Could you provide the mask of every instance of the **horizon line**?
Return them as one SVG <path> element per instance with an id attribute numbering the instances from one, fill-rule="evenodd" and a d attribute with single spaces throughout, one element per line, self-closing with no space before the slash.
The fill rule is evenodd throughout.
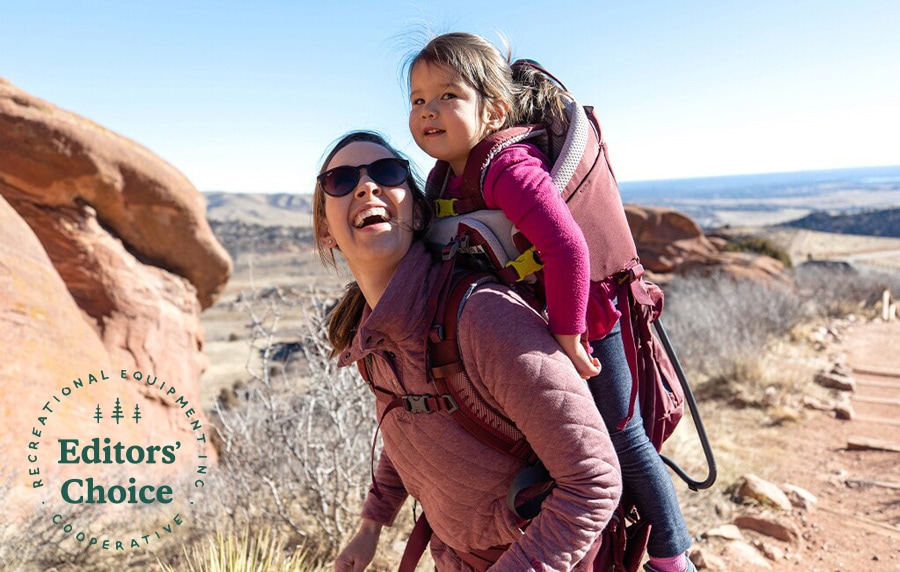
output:
<path id="1" fill-rule="evenodd" d="M 887 169 L 887 170 L 900 169 L 900 164 L 892 165 L 879 165 L 844 167 L 840 167 L 825 169 L 805 169 L 781 171 L 771 171 L 722 175 L 708 175 L 691 177 L 658 178 L 617 181 L 620 186 L 627 185 L 651 183 L 656 184 L 669 182 L 704 181 L 719 179 L 730 179 L 748 177 L 761 177 L 783 175 L 793 175 L 809 173 L 832 173 L 862 170 Z M 284 190 L 254 191 L 224 190 L 218 189 L 197 190 L 205 194 L 221 193 L 230 194 L 261 194 L 272 195 L 281 194 L 302 196 L 312 194 L 312 192 L 300 192 Z"/>

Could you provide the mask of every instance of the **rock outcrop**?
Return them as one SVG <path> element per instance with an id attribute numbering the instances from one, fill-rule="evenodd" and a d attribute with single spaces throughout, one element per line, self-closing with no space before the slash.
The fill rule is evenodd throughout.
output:
<path id="1" fill-rule="evenodd" d="M 783 264 L 775 259 L 750 253 L 722 252 L 705 234 L 698 224 L 688 216 L 676 210 L 658 207 L 649 207 L 627 204 L 624 209 L 643 266 L 652 273 L 664 275 L 673 273 L 680 274 L 721 272 L 739 279 L 750 279 L 781 284 L 787 283 Z"/>
<path id="2" fill-rule="evenodd" d="M 5 457 L 24 459 L 31 430 L 45 401 L 80 377 L 99 372 L 143 372 L 144 382 L 133 379 L 93 384 L 87 389 L 70 391 L 66 410 L 86 412 L 114 394 L 133 405 L 140 401 L 146 423 L 153 425 L 153 443 L 173 441 L 190 433 L 186 408 L 175 401 L 180 397 L 190 404 L 193 418 L 205 425 L 200 405 L 199 377 L 206 366 L 199 312 L 213 303 L 225 287 L 233 265 L 205 219 L 205 199 L 180 172 L 143 147 L 88 120 L 31 96 L 0 78 L 0 342 L 5 357 L 0 363 L 0 418 L 5 438 L 0 447 Z M 60 416 L 45 436 L 67 433 L 66 421 Z M 162 382 L 177 390 L 171 393 L 158 390 Z M 149 374 L 160 381 L 154 386 L 145 382 Z M 115 427 L 126 438 L 129 430 Z"/>

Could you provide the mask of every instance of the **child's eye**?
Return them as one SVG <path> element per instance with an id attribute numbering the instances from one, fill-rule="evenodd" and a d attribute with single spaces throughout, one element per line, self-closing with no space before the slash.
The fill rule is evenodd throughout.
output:
<path id="1" fill-rule="evenodd" d="M 452 99 L 453 99 L 457 97 L 455 93 L 450 92 L 442 94 L 441 98 L 445 100 Z"/>
<path id="2" fill-rule="evenodd" d="M 424 100 L 421 98 L 416 98 L 411 101 L 412 106 L 413 105 L 420 105 L 424 103 Z"/>

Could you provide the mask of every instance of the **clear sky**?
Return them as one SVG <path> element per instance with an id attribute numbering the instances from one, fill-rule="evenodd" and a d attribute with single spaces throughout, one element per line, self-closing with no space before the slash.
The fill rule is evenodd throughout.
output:
<path id="1" fill-rule="evenodd" d="M 177 167 L 202 191 L 309 192 L 324 149 L 344 132 L 361 127 L 382 131 L 426 171 L 431 161 L 416 149 L 406 127 L 408 108 L 400 64 L 426 30 L 475 32 L 498 44 L 500 32 L 509 40 L 514 56 L 537 59 L 565 82 L 580 101 L 597 106 L 618 178 L 624 181 L 900 164 L 900 2 L 893 0 L 754 0 L 747 2 L 708 1 L 594 0 L 329 1 L 129 0 L 0 0 L 0 75 L 29 92 L 139 142 Z"/>

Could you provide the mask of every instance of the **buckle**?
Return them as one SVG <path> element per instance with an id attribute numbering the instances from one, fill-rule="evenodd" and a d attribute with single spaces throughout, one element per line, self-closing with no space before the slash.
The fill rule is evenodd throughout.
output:
<path id="1" fill-rule="evenodd" d="M 442 218 L 455 216 L 459 213 L 456 212 L 455 205 L 457 199 L 453 198 L 454 199 L 437 199 L 433 201 L 435 212 L 435 216 L 438 218 Z"/>
<path id="2" fill-rule="evenodd" d="M 515 260 L 507 262 L 506 267 L 513 267 L 518 275 L 517 281 L 521 281 L 526 277 L 539 271 L 543 266 L 535 247 L 532 246 L 524 252 Z"/>
<path id="3" fill-rule="evenodd" d="M 458 404 L 452 395 L 447 394 L 445 395 L 441 395 L 440 397 L 444 403 L 446 412 L 449 414 L 456 412 L 459 408 Z"/>
<path id="4" fill-rule="evenodd" d="M 428 395 L 421 395 L 410 394 L 402 396 L 404 407 L 409 413 L 432 413 L 431 409 L 426 400 L 432 396 Z"/>
<path id="5" fill-rule="evenodd" d="M 422 413 L 432 413 L 443 408 L 447 413 L 452 413 L 458 410 L 459 406 L 453 396 L 448 394 L 442 395 L 420 394 L 409 394 L 402 396 L 403 407 L 409 412 L 415 414 Z M 433 408 L 431 404 L 432 400 L 437 407 Z"/>

